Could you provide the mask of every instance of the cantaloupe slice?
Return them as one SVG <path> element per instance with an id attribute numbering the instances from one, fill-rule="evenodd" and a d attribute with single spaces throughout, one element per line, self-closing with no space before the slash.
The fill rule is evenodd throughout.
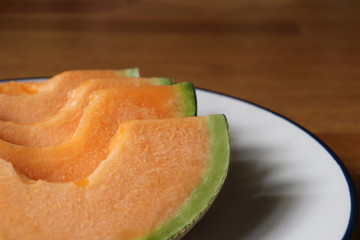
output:
<path id="1" fill-rule="evenodd" d="M 19 176 L 10 163 L 0 159 L 0 238 L 10 240 L 50 239 L 57 240 L 67 239 L 108 240 L 155 239 L 159 240 L 179 238 L 206 210 L 214 199 L 223 184 L 227 171 L 229 160 L 229 141 L 226 121 L 222 115 L 213 115 L 205 117 L 152 120 L 136 120 L 121 124 L 118 132 L 113 141 L 111 154 L 100 165 L 82 184 L 66 183 L 53 183 L 45 181 L 32 181 Z"/>
<path id="2" fill-rule="evenodd" d="M 27 124 L 22 124 L 6 121 L 0 121 L 0 139 L 16 144 L 32 147 L 43 147 L 59 145 L 66 140 L 71 137 L 74 133 L 82 116 L 83 111 L 90 101 L 89 97 L 92 92 L 99 89 L 106 88 L 133 86 L 160 85 L 172 84 L 171 79 L 159 78 L 135 78 L 120 80 L 116 78 L 107 78 L 105 79 L 96 79 L 85 81 L 69 93 L 68 101 L 59 112 L 47 119 L 39 122 Z M 115 101 L 121 102 L 125 107 L 124 111 L 132 111 L 129 104 L 136 104 L 131 102 L 133 100 L 139 101 L 132 97 L 128 99 L 128 94 L 120 94 L 127 91 L 126 89 L 123 91 L 119 91 L 119 95 L 115 96 L 116 100 Z M 152 88 L 139 88 L 131 91 L 138 95 L 156 94 L 156 89 Z M 173 91 L 174 89 L 169 88 L 169 91 Z M 178 99 L 184 95 L 179 95 Z M 177 97 L 173 96 L 168 95 L 168 97 Z"/>
<path id="3" fill-rule="evenodd" d="M 118 127 L 119 123 L 125 121 L 132 119 L 167 118 L 189 116 L 194 116 L 196 113 L 195 93 L 192 83 L 183 82 L 176 85 L 166 86 L 150 86 L 141 88 L 147 88 L 146 93 L 135 88 L 126 88 L 106 89 L 95 91 L 90 97 L 90 103 L 85 109 L 81 120 L 73 136 L 60 145 L 42 148 L 35 148 L 16 145 L 0 140 L 0 157 L 12 163 L 19 172 L 32 179 L 41 179 L 51 181 L 77 181 L 81 180 L 91 173 L 98 165 L 101 161 L 105 159 L 109 152 L 109 144 Z"/>
<path id="4" fill-rule="evenodd" d="M 82 82 L 98 76 L 97 72 L 87 72 L 85 73 L 81 72 L 73 78 L 56 78 L 44 82 L 44 83 L 49 82 L 54 84 L 40 85 L 42 90 L 36 94 L 18 95 L 14 95 L 0 94 L 0 120 L 7 121 L 11 121 L 24 124 L 37 122 L 45 119 L 57 113 L 67 100 L 68 92 Z M 110 71 L 103 75 L 109 77 L 122 73 L 115 71 Z M 119 77 L 119 80 L 122 80 L 131 77 Z"/>
<path id="5" fill-rule="evenodd" d="M 75 87 L 83 81 L 92 78 L 97 78 L 120 77 L 126 76 L 129 77 L 139 77 L 139 70 L 136 68 L 130 68 L 132 69 L 116 70 L 72 70 L 60 73 L 54 76 L 48 80 L 40 82 L 36 81 L 31 81 L 23 82 L 15 81 L 5 82 L 0 84 L 0 94 L 18 95 L 27 94 L 33 94 L 54 89 L 54 88 L 63 87 L 66 85 L 70 89 Z"/>

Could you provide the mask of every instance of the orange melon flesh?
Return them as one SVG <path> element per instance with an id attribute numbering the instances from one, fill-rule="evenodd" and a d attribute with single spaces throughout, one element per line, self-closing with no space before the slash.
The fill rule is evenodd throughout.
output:
<path id="1" fill-rule="evenodd" d="M 11 121 L 23 124 L 26 124 L 41 121 L 55 114 L 63 107 L 67 100 L 69 91 L 84 81 L 97 76 L 96 74 L 79 74 L 79 77 L 73 79 L 61 78 L 57 81 L 52 81 L 57 84 L 45 85 L 44 88 L 47 89 L 36 94 L 26 95 L 12 95 L 0 94 L 0 120 L 5 121 Z M 119 77 L 119 81 L 133 78 L 127 77 Z M 107 77 L 111 77 L 110 72 Z M 114 76 L 117 72 L 113 72 Z"/>
<path id="2" fill-rule="evenodd" d="M 139 73 L 138 69 L 134 68 L 135 69 L 115 70 L 72 70 L 60 73 L 54 76 L 48 80 L 40 82 L 34 81 L 25 82 L 13 81 L 2 83 L 0 85 L 0 94 L 18 95 L 29 94 L 35 94 L 43 91 L 47 91 L 52 90 L 56 88 L 63 87 L 69 87 L 69 89 L 73 88 L 80 84 L 83 81 L 92 78 L 97 78 L 120 77 L 124 76 L 133 77 L 139 77 Z"/>
<path id="3" fill-rule="evenodd" d="M 112 143 L 112 151 L 96 170 L 88 176 L 86 185 L 80 186 L 71 182 L 63 183 L 52 183 L 45 181 L 26 180 L 14 170 L 9 162 L 0 159 L 0 192 L 4 197 L 0 198 L 0 236 L 4 239 L 34 239 L 38 240 L 47 239 L 59 240 L 64 239 L 117 239 L 121 240 L 140 239 L 171 239 L 182 234 L 210 205 L 220 188 L 226 176 L 229 158 L 229 148 L 228 135 L 225 119 L 218 115 L 200 117 L 154 120 L 131 121 L 121 124 L 118 132 Z"/>
<path id="4" fill-rule="evenodd" d="M 109 78 L 107 79 L 96 79 L 85 81 L 69 93 L 69 98 L 65 105 L 61 108 L 59 112 L 47 119 L 39 122 L 27 124 L 21 124 L 13 122 L 0 121 L 0 139 L 7 141 L 14 144 L 22 145 L 32 147 L 43 147 L 59 145 L 70 137 L 71 137 L 78 125 L 84 109 L 89 104 L 89 97 L 92 92 L 99 89 L 107 88 L 133 86 L 142 86 L 164 84 L 171 84 L 171 80 L 158 78 L 132 78 L 120 80 L 116 78 Z M 126 95 L 118 95 L 116 101 L 127 103 L 126 100 Z M 139 91 L 146 96 L 147 89 L 140 88 L 136 91 Z M 128 106 L 126 110 L 131 110 Z"/>
<path id="5" fill-rule="evenodd" d="M 97 167 L 101 161 L 106 158 L 109 152 L 109 144 L 113 136 L 117 131 L 119 123 L 133 119 L 166 118 L 189 116 L 195 116 L 195 104 L 194 89 L 191 83 L 178 83 L 180 84 L 169 86 L 158 86 L 138 87 L 144 89 L 140 92 L 138 88 L 128 88 L 106 89 L 95 91 L 90 97 L 90 103 L 85 109 L 83 115 L 73 136 L 66 141 L 59 145 L 42 148 L 35 148 L 11 144 L 0 139 L 0 157 L 12 163 L 17 171 L 32 179 L 40 179 L 57 182 L 62 181 L 78 181 L 83 179 Z M 126 101 L 123 99 L 132 99 Z"/>

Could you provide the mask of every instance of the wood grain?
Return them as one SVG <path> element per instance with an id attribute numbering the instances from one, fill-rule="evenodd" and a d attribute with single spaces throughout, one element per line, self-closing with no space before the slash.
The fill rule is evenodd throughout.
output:
<path id="1" fill-rule="evenodd" d="M 338 1 L 334 0 L 284 0 L 268 1 L 264 0 L 244 1 L 240 0 L 186 1 L 153 0 L 115 1 L 76 0 L 54 1 L 47 0 L 21 1 L 4 0 L 0 2 L 0 79 L 42 76 L 48 76 L 69 69 L 94 68 L 121 68 L 138 66 L 144 76 L 166 76 L 178 81 L 192 81 L 196 86 L 221 92 L 257 103 L 289 117 L 316 134 L 336 152 L 349 170 L 358 190 L 360 185 L 360 2 L 355 0 Z M 355 238 L 360 236 L 357 228 Z"/>

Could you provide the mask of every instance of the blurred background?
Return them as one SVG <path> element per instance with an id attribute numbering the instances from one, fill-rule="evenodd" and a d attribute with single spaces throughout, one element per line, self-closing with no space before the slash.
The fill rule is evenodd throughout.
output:
<path id="1" fill-rule="evenodd" d="M 209 89 L 245 99 L 269 108 L 296 121 L 317 135 L 336 152 L 347 166 L 359 190 L 360 182 L 360 77 L 360 0 L 255 0 L 251 1 L 237 0 L 185 0 L 181 1 L 159 0 L 31 0 L 0 0 L 0 79 L 47 76 L 71 69 L 118 69 L 132 67 L 139 67 L 143 76 L 171 77 L 176 81 L 191 81 L 198 87 Z"/>

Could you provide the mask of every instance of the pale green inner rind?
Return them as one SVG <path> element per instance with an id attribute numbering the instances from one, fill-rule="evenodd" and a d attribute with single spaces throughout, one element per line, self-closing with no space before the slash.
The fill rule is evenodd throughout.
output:
<path id="1" fill-rule="evenodd" d="M 180 82 L 182 83 L 177 83 L 176 85 L 180 94 L 181 94 L 183 101 L 183 115 L 184 117 L 189 116 L 196 116 L 197 112 L 197 102 L 195 89 L 192 83 L 190 82 Z"/>
<path id="2" fill-rule="evenodd" d="M 224 115 L 211 115 L 207 117 L 207 120 L 211 137 L 211 148 L 209 164 L 207 172 L 205 174 L 203 182 L 195 189 L 184 204 L 179 212 L 167 222 L 148 236 L 140 239 L 142 240 L 162 240 L 175 238 L 200 218 L 204 212 L 208 209 L 211 204 L 224 183 L 228 170 L 230 155 L 230 148 L 228 124 Z"/>
<path id="3" fill-rule="evenodd" d="M 173 85 L 173 80 L 169 78 L 162 78 L 156 77 L 154 78 L 150 78 L 153 80 L 153 84 L 156 85 Z"/>
<path id="4" fill-rule="evenodd" d="M 129 68 L 131 69 L 127 69 L 123 70 L 123 76 L 126 77 L 140 77 L 140 73 L 138 68 Z"/>

